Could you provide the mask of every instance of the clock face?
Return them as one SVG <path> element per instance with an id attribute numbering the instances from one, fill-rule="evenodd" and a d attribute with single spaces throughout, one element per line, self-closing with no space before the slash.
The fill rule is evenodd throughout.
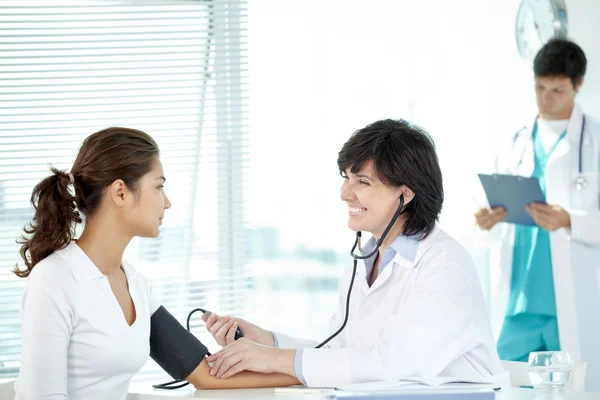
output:
<path id="1" fill-rule="evenodd" d="M 520 55 L 527 63 L 531 65 L 535 56 L 541 47 L 549 40 L 555 37 L 566 37 L 566 12 L 564 4 L 561 0 L 522 0 L 517 14 L 516 27 L 516 37 L 517 45 Z"/>

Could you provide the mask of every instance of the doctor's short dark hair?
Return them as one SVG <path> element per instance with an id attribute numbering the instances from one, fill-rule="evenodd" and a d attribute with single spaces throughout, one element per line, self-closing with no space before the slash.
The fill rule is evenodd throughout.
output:
<path id="1" fill-rule="evenodd" d="M 434 228 L 441 211 L 444 197 L 442 176 L 434 143 L 429 134 L 423 129 L 404 120 L 385 119 L 377 121 L 353 133 L 349 140 L 343 145 L 337 160 L 340 173 L 344 173 L 349 167 L 352 173 L 358 173 L 366 162 L 372 160 L 376 174 L 380 180 L 388 186 L 397 187 L 405 185 L 415 193 L 413 200 L 406 206 L 405 212 L 407 217 L 403 232 L 404 236 L 415 236 L 422 239 L 428 236 Z"/>
<path id="2" fill-rule="evenodd" d="M 563 39 L 550 39 L 538 52 L 535 58 L 533 67 L 535 77 L 569 77 L 575 87 L 585 75 L 587 62 L 585 54 L 579 45 L 571 41 Z"/>

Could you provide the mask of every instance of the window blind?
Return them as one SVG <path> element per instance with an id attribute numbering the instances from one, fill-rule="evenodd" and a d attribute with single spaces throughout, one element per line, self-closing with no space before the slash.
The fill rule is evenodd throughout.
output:
<path id="1" fill-rule="evenodd" d="M 153 136 L 159 145 L 167 179 L 165 190 L 174 205 L 167 213 L 158 239 L 133 239 L 124 256 L 145 274 L 163 305 L 183 322 L 192 308 L 200 307 L 243 316 L 249 278 L 244 255 L 246 216 L 244 197 L 249 163 L 249 137 L 247 117 L 246 35 L 247 7 L 243 0 L 135 1 L 87 0 L 71 1 L 0 1 L 0 379 L 18 375 L 21 346 L 20 333 L 20 304 L 24 280 L 14 276 L 10 271 L 19 260 L 19 246 L 14 242 L 33 215 L 29 200 L 33 186 L 49 174 L 49 164 L 69 171 L 81 143 L 89 134 L 110 126 L 124 126 L 142 130 Z M 192 325 L 193 331 L 205 342 L 211 342 L 198 315 Z M 139 378 L 158 373 L 158 366 L 149 361 Z"/>

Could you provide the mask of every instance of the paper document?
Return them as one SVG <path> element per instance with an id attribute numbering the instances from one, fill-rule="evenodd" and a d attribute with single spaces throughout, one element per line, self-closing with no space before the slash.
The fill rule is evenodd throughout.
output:
<path id="1" fill-rule="evenodd" d="M 336 389 L 330 388 L 309 388 L 302 385 L 293 385 L 295 386 L 276 388 L 274 389 L 275 393 L 298 394 L 324 394 L 329 393 L 334 391 Z"/>
<path id="2" fill-rule="evenodd" d="M 381 392 L 374 391 L 354 392 L 347 392 L 343 391 L 335 393 L 334 399 L 363 400 L 392 400 L 396 399 L 401 400 L 495 400 L 495 391 L 491 389 L 431 389 L 429 390 L 410 390 L 394 392 L 387 391 Z"/>
<path id="3" fill-rule="evenodd" d="M 476 388 L 499 389 L 501 385 L 490 380 L 467 380 L 455 377 L 433 377 L 429 378 L 407 378 L 399 380 L 394 380 L 380 381 L 352 384 L 337 388 L 344 391 L 395 391 L 405 389 L 409 390 L 427 388 Z"/>

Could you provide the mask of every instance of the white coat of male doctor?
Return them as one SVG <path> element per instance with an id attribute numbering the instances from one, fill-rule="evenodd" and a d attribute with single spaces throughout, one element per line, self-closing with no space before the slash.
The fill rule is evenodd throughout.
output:
<path id="1" fill-rule="evenodd" d="M 557 319 L 561 350 L 569 352 L 573 359 L 582 359 L 588 362 L 587 389 L 600 390 L 600 292 L 600 122 L 584 112 L 575 102 L 575 97 L 583 83 L 583 74 L 578 77 L 568 76 L 570 66 L 566 61 L 563 66 L 565 73 L 538 76 L 536 71 L 535 84 L 539 115 L 512 137 L 504 149 L 499 152 L 496 161 L 496 173 L 531 176 L 534 169 L 534 145 L 532 137 L 532 130 L 537 118 L 542 121 L 566 120 L 566 135 L 551 154 L 545 169 L 546 205 L 538 204 L 528 207 L 528 211 L 539 227 L 550 232 L 550 241 Z M 500 223 L 506 214 L 502 207 L 492 209 L 481 209 L 475 214 L 477 224 L 489 242 L 497 244 L 492 253 L 492 270 L 499 272 L 498 284 L 492 295 L 492 324 L 496 339 L 500 334 L 506 313 L 511 287 L 514 239 L 514 225 Z M 555 67 L 541 66 L 551 71 Z"/>

